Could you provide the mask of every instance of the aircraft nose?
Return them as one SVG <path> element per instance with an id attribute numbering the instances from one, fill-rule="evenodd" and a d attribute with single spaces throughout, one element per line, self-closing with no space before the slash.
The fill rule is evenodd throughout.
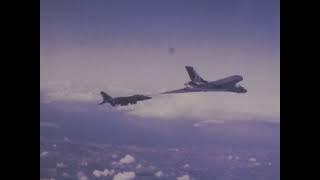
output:
<path id="1" fill-rule="evenodd" d="M 144 96 L 145 99 L 150 99 L 152 98 L 148 96 Z"/>

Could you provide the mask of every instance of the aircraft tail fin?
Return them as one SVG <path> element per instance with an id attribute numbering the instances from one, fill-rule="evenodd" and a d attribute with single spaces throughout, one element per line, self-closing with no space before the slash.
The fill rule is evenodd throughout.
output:
<path id="1" fill-rule="evenodd" d="M 108 102 L 109 102 L 109 104 L 112 99 L 112 97 L 106 93 L 102 91 L 100 93 L 103 99 L 104 100 L 100 103 L 98 104 L 100 105 L 104 104 Z"/>
<path id="2" fill-rule="evenodd" d="M 185 66 L 186 69 L 191 80 L 191 81 L 196 82 L 208 82 L 206 81 L 202 78 L 200 76 L 194 69 L 192 66 Z"/>

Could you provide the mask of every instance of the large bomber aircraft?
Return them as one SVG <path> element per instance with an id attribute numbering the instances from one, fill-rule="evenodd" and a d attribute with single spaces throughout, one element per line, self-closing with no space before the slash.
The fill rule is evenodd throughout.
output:
<path id="1" fill-rule="evenodd" d="M 243 80 L 243 77 L 239 75 L 235 75 L 214 81 L 207 81 L 200 77 L 200 75 L 196 72 L 192 66 L 185 66 L 186 69 L 191 81 L 185 83 L 186 88 L 164 92 L 161 94 L 182 93 L 197 92 L 218 91 L 222 91 L 238 93 L 246 93 L 247 91 L 245 88 L 237 84 L 239 82 Z"/>

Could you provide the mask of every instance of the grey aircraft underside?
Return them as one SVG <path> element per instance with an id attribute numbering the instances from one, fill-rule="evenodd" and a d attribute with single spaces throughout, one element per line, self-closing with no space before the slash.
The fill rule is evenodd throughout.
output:
<path id="1" fill-rule="evenodd" d="M 162 94 L 181 93 L 199 92 L 216 91 L 221 91 L 239 93 L 246 93 L 247 91 L 245 88 L 237 84 L 239 82 L 243 80 L 243 77 L 239 75 L 235 75 L 214 81 L 207 81 L 200 77 L 198 73 L 196 72 L 192 66 L 185 66 L 186 69 L 191 81 L 185 83 L 185 88 L 168 91 L 162 93 Z"/>
<path id="2" fill-rule="evenodd" d="M 117 97 L 113 98 L 105 92 L 101 91 L 100 93 L 103 99 L 104 100 L 100 103 L 98 104 L 101 105 L 107 103 L 108 103 L 113 106 L 119 106 L 117 105 L 124 106 L 131 104 L 135 104 L 139 101 L 141 101 L 151 99 L 151 97 L 143 95 L 135 95 L 123 97 Z"/>

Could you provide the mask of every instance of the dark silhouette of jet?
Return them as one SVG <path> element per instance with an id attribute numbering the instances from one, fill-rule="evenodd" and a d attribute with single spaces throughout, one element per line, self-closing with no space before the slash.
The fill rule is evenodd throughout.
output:
<path id="1" fill-rule="evenodd" d="M 243 77 L 239 75 L 235 75 L 214 81 L 207 81 L 200 77 L 200 75 L 196 72 L 192 66 L 185 66 L 186 69 L 191 81 L 185 83 L 186 88 L 164 92 L 161 94 L 182 93 L 197 92 L 218 91 L 222 91 L 238 93 L 246 93 L 247 91 L 245 88 L 237 84 L 239 82 L 243 80 Z"/>
<path id="2" fill-rule="evenodd" d="M 118 105 L 122 106 L 126 106 L 130 104 L 135 104 L 139 101 L 141 101 L 151 99 L 151 97 L 143 95 L 138 95 L 140 94 L 124 97 L 117 97 L 113 98 L 105 92 L 101 91 L 100 93 L 103 99 L 104 100 L 100 103 L 98 104 L 101 105 L 107 103 L 108 103 L 113 106 L 118 106 Z"/>

